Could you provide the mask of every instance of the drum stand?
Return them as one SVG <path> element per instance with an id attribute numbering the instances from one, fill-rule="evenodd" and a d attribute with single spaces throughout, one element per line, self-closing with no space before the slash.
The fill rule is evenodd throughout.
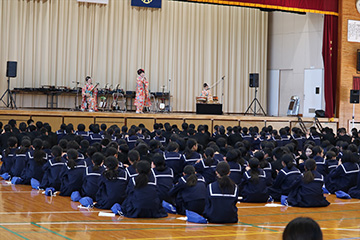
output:
<path id="1" fill-rule="evenodd" d="M 244 115 L 246 115 L 249 111 L 250 109 L 253 110 L 253 115 L 256 116 L 257 112 L 256 107 L 256 103 L 258 103 L 260 108 L 264 115 L 265 117 L 266 115 L 266 114 L 257 97 L 257 93 L 258 89 L 256 87 L 255 89 L 255 96 L 251 103 L 247 109 Z M 252 105 L 254 104 L 254 109 L 252 109 Z"/>

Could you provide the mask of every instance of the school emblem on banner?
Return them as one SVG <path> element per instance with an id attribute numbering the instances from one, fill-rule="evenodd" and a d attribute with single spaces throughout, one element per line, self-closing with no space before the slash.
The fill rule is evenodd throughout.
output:
<path id="1" fill-rule="evenodd" d="M 131 0 L 131 6 L 146 7 L 157 8 L 161 8 L 161 0 Z"/>

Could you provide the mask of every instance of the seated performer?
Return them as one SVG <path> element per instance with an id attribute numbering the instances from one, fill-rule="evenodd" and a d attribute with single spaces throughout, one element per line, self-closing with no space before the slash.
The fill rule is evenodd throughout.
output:
<path id="1" fill-rule="evenodd" d="M 211 93 L 210 88 L 207 83 L 204 83 L 203 85 L 204 89 L 202 91 L 200 95 L 200 97 L 206 97 L 208 102 L 211 101 L 213 101 L 213 98 Z"/>
<path id="2" fill-rule="evenodd" d="M 97 85 L 94 86 L 92 83 L 92 80 L 90 76 L 87 76 L 86 79 L 86 83 L 84 87 L 82 89 L 82 99 L 81 110 L 84 111 L 85 111 L 87 108 L 89 112 L 92 112 L 97 111 L 97 94 L 98 90 L 97 89 Z"/>

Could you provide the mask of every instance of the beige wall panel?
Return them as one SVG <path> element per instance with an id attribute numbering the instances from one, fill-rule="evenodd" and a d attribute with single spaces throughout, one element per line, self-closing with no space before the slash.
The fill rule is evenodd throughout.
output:
<path id="1" fill-rule="evenodd" d="M 135 125 L 137 126 L 142 123 L 143 125 L 144 123 L 145 127 L 151 131 L 153 130 L 153 126 L 155 122 L 155 119 L 151 118 L 127 118 L 127 125 L 130 129 L 131 125 Z"/>
<path id="2" fill-rule="evenodd" d="M 290 127 L 290 122 L 279 122 L 273 121 L 275 122 L 269 121 L 266 122 L 266 126 L 272 125 L 270 126 L 274 127 L 272 128 L 278 130 L 285 127 Z"/>
<path id="3" fill-rule="evenodd" d="M 211 133 L 212 121 L 213 120 L 207 119 L 186 119 L 185 122 L 189 124 L 194 124 L 196 128 L 194 129 L 197 129 L 198 125 L 207 125 L 209 126 L 209 130 Z"/>
<path id="4" fill-rule="evenodd" d="M 63 120 L 63 118 L 59 116 L 53 116 L 55 117 L 47 116 L 33 116 L 32 118 L 36 124 L 37 121 L 42 121 L 44 123 L 49 123 L 51 127 L 53 132 L 54 132 L 59 129 L 60 129 L 60 125 L 62 124 Z"/>
<path id="5" fill-rule="evenodd" d="M 64 123 L 66 124 L 70 124 L 71 122 L 74 126 L 74 130 L 78 129 L 77 128 L 77 125 L 81 123 L 85 125 L 86 126 L 86 130 L 89 130 L 89 128 L 88 128 L 90 124 L 94 124 L 94 118 L 92 117 L 64 117 Z"/>
<path id="6" fill-rule="evenodd" d="M 176 124 L 180 130 L 182 129 L 181 126 L 183 122 L 184 124 L 184 120 L 180 119 L 156 119 L 156 123 L 160 123 L 164 124 L 168 122 L 171 126 L 172 125 Z"/>
<path id="7" fill-rule="evenodd" d="M 117 126 L 121 128 L 124 124 L 125 126 L 125 118 L 106 118 L 98 117 L 95 119 L 95 123 L 100 124 L 100 125 L 104 123 L 109 127 L 112 125 L 116 124 Z"/>
<path id="8" fill-rule="evenodd" d="M 240 124 L 241 127 L 245 127 L 250 128 L 248 127 L 253 127 L 257 126 L 259 129 L 260 130 L 265 126 L 265 122 L 263 121 L 241 121 Z"/>

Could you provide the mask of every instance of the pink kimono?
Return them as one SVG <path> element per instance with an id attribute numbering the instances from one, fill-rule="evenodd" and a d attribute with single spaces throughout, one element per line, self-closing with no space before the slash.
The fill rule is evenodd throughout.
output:
<path id="1" fill-rule="evenodd" d="M 149 92 L 149 83 L 147 79 L 140 76 L 137 79 L 136 90 L 136 94 L 134 104 L 136 107 L 136 112 L 138 113 L 142 112 L 144 107 L 150 107 L 151 105 L 150 97 Z"/>
<path id="2" fill-rule="evenodd" d="M 82 99 L 81 110 L 83 111 L 87 109 L 90 111 L 97 111 L 97 91 L 98 93 L 96 86 L 87 83 L 82 89 Z"/>

